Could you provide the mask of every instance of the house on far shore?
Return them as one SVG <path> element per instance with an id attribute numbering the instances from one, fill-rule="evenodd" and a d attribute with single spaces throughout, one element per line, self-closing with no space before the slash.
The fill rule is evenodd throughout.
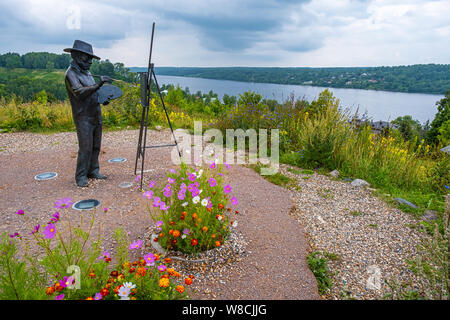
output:
<path id="1" fill-rule="evenodd" d="M 394 129 L 398 129 L 399 127 L 398 125 L 390 123 L 391 122 L 385 121 L 376 121 L 376 122 L 354 118 L 355 119 L 350 120 L 349 122 L 353 124 L 354 126 L 359 127 L 366 123 L 370 125 L 373 133 L 378 134 L 383 132 L 383 130 L 390 128 Z"/>

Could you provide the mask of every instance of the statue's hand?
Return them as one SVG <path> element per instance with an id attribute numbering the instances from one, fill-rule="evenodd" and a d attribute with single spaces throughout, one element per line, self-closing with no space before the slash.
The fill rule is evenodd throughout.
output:
<path id="1" fill-rule="evenodd" d="M 113 81 L 111 77 L 107 76 L 100 76 L 100 81 L 102 86 L 105 83 L 112 83 L 112 81 Z"/>

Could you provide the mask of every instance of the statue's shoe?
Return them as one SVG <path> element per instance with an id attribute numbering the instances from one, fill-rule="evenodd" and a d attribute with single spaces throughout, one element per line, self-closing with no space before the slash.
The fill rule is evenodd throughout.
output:
<path id="1" fill-rule="evenodd" d="M 80 187 L 88 187 L 88 183 L 87 178 L 83 177 L 84 178 L 80 178 L 77 182 L 77 186 Z"/>
<path id="2" fill-rule="evenodd" d="M 88 178 L 97 179 L 101 179 L 103 180 L 108 178 L 104 175 L 97 173 L 92 173 L 94 174 L 90 174 L 89 173 Z"/>

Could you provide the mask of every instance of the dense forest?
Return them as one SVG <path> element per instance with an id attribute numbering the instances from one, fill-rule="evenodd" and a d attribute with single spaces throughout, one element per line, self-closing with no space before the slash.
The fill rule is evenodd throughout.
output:
<path id="1" fill-rule="evenodd" d="M 156 73 L 162 75 L 196 77 L 201 78 L 250 82 L 302 85 L 307 85 L 337 88 L 349 88 L 417 93 L 443 94 L 450 89 L 450 64 L 428 64 L 426 65 L 396 66 L 390 67 L 346 67 L 324 68 L 307 68 L 243 67 L 220 67 L 216 68 L 178 67 L 156 67 Z M 133 72 L 143 71 L 145 68 L 129 68 Z"/>
<path id="2" fill-rule="evenodd" d="M 15 53 L 0 54 L 0 96 L 7 100 L 14 97 L 26 101 L 34 100 L 35 95 L 45 90 L 50 102 L 51 100 L 64 100 L 67 96 L 66 90 L 64 84 L 64 73 L 68 66 L 71 60 L 70 54 L 57 54 L 45 52 L 33 52 L 22 55 Z M 130 82 L 135 81 L 135 74 L 125 67 L 123 63 L 113 63 L 108 60 L 102 61 L 98 61 L 94 59 L 90 70 L 92 74 L 103 75 L 107 75 L 119 80 Z"/>

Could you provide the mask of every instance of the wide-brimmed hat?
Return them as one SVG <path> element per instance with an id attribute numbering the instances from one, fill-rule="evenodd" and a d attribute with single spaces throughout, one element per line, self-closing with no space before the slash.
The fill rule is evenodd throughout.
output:
<path id="1" fill-rule="evenodd" d="M 92 45 L 83 41 L 79 40 L 75 40 L 72 48 L 67 48 L 62 51 L 69 52 L 75 51 L 84 53 L 89 55 L 96 59 L 100 60 L 101 58 L 93 54 L 93 52 Z"/>

